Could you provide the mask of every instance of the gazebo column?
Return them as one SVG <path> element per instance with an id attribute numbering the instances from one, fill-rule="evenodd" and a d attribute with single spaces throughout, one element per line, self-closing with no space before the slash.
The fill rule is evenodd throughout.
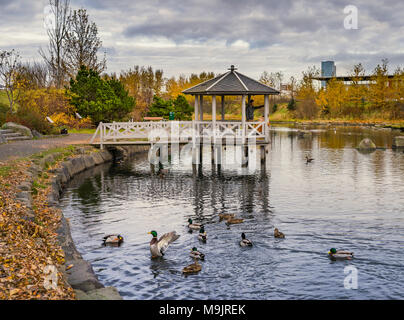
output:
<path id="1" fill-rule="evenodd" d="M 215 153 L 216 135 L 216 95 L 213 95 L 212 98 L 212 141 L 211 150 L 212 160 L 212 164 L 214 164 L 215 157 Z"/>
<path id="2" fill-rule="evenodd" d="M 198 99 L 199 99 L 198 95 L 195 95 L 195 103 L 194 107 L 195 121 L 198 121 L 199 113 L 199 106 Z"/>
<path id="3" fill-rule="evenodd" d="M 200 115 L 200 121 L 203 121 L 203 95 L 200 95 L 200 101 L 199 105 Z"/>
<path id="4" fill-rule="evenodd" d="M 221 97 L 221 121 L 225 121 L 225 97 L 223 94 Z"/>
<path id="5" fill-rule="evenodd" d="M 269 119 L 269 95 L 265 95 L 264 100 L 264 116 L 265 126 L 264 130 L 265 134 L 265 142 L 268 143 L 269 141 L 269 129 L 268 125 Z"/>
<path id="6" fill-rule="evenodd" d="M 242 98 L 242 147 L 242 166 L 244 167 L 248 166 L 248 147 L 246 143 L 246 138 L 247 132 L 246 123 L 246 95 L 243 95 Z"/>

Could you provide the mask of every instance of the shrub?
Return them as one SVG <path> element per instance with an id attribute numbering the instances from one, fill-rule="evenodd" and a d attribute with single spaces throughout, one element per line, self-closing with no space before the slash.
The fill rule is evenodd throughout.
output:
<path id="1" fill-rule="evenodd" d="M 54 127 L 39 113 L 33 110 L 19 108 L 17 113 L 7 113 L 6 122 L 12 122 L 20 124 L 29 128 L 32 130 L 36 130 L 42 134 L 54 134 L 58 132 L 58 129 Z"/>
<path id="2" fill-rule="evenodd" d="M 9 107 L 5 104 L 0 103 L 0 128 L 6 121 L 6 115 L 9 109 Z"/>
<path id="3" fill-rule="evenodd" d="M 170 112 L 175 112 L 175 120 L 191 120 L 192 118 L 193 109 L 187 101 L 183 95 L 178 95 L 176 99 L 165 100 L 159 97 L 154 96 L 152 105 L 150 107 L 147 115 L 151 117 L 162 117 L 168 120 Z"/>
<path id="4" fill-rule="evenodd" d="M 278 105 L 276 104 L 273 105 L 272 113 L 273 113 L 277 112 L 278 108 Z"/>
<path id="5" fill-rule="evenodd" d="M 19 101 L 19 106 L 25 109 L 33 110 L 41 114 L 44 118 L 53 114 L 58 113 L 64 113 L 70 115 L 74 115 L 76 110 L 69 102 L 68 98 L 65 95 L 65 90 L 61 89 L 48 88 L 44 89 L 28 90 L 22 92 Z"/>
<path id="6" fill-rule="evenodd" d="M 296 101 L 292 98 L 289 102 L 287 106 L 287 109 L 290 111 L 295 111 L 296 109 Z"/>

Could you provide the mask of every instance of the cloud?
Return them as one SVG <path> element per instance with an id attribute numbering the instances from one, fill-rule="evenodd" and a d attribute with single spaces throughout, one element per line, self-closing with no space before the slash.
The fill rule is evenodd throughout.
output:
<path id="1" fill-rule="evenodd" d="M 147 65 L 163 69 L 168 76 L 204 71 L 224 72 L 231 63 L 239 66 L 240 71 L 256 78 L 263 71 L 283 71 L 287 76 L 298 75 L 310 65 L 320 66 L 321 60 L 335 60 L 338 74 L 348 73 L 354 64 L 362 62 L 370 72 L 383 57 L 391 60 L 391 69 L 403 64 L 404 42 L 404 2 L 386 0 L 382 6 L 377 0 L 334 0 L 321 2 L 312 0 L 285 1 L 273 0 L 190 0 L 181 2 L 177 0 L 70 0 L 73 8 L 86 8 L 92 20 L 97 23 L 108 60 L 108 72 L 119 72 L 136 64 Z M 2 32 L 0 39 L 0 48 L 18 48 L 27 59 L 40 59 L 37 48 L 46 46 L 46 33 L 43 27 L 43 8 L 49 1 L 14 0 L 10 1 L 0 0 L 0 28 Z M 345 30 L 343 26 L 345 15 L 343 10 L 346 5 L 356 5 L 359 15 L 359 30 Z"/>

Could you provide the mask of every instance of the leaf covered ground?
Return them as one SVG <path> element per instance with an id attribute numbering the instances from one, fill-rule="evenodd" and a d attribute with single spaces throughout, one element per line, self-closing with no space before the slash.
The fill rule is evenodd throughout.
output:
<path id="1" fill-rule="evenodd" d="M 47 196 L 50 191 L 49 183 L 50 175 L 42 174 L 33 185 L 39 186 L 33 196 L 33 219 L 27 219 L 28 208 L 16 200 L 16 196 L 19 191 L 18 186 L 29 180 L 28 168 L 32 163 L 30 159 L 24 159 L 10 163 L 0 163 L 0 299 L 15 300 L 37 299 L 42 300 L 69 300 L 75 298 L 73 289 L 67 284 L 64 272 L 64 254 L 58 242 L 56 231 L 59 225 L 61 217 L 60 210 L 47 206 Z M 47 269 L 54 265 L 57 269 L 57 285 L 52 288 L 44 285 L 48 278 Z"/>

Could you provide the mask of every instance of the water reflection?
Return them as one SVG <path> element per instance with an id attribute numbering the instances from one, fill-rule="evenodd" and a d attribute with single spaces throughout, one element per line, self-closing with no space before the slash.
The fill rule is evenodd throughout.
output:
<path id="1" fill-rule="evenodd" d="M 85 258 L 92 261 L 96 272 L 105 285 L 114 285 L 127 299 L 306 299 L 377 299 L 404 298 L 402 283 L 404 279 L 403 254 L 404 236 L 404 154 L 389 149 L 394 132 L 342 127 L 317 130 L 301 137 L 297 128 L 272 128 L 272 142 L 265 167 L 253 166 L 247 169 L 224 164 L 220 171 L 211 167 L 209 149 L 204 150 L 204 161 L 200 171 L 193 173 L 190 158 L 172 157 L 164 177 L 152 175 L 146 154 L 118 165 L 107 165 L 86 172 L 74 179 L 62 199 L 64 213 L 71 221 L 73 236 Z M 175 230 L 182 236 L 170 247 L 164 259 L 151 260 L 149 251 L 149 230 L 157 230 L 160 234 Z M 196 276 L 184 278 L 181 273 L 182 268 L 190 263 L 189 251 L 194 245 L 207 255 L 201 273 Z M 358 268 L 360 277 L 359 289 L 348 291 L 343 288 L 344 268 L 348 264 Z M 199 244 L 195 234 L 187 233 L 186 222 L 189 217 L 206 225 L 209 239 L 206 244 Z M 326 254 L 331 247 L 353 250 L 357 258 L 350 262 L 330 262 Z M 120 248 L 103 248 L 99 243 L 103 235 L 118 232 L 126 238 Z M 370 137 L 381 149 L 371 154 L 360 154 L 355 148 L 363 137 Z M 244 224 L 227 227 L 218 217 L 218 213 L 232 213 L 245 220 Z M 256 244 L 251 250 L 240 250 L 238 243 L 242 231 Z M 273 239 L 273 227 L 277 227 L 287 235 L 285 240 Z M 307 164 L 305 158 L 307 153 L 315 159 L 313 163 Z"/>

